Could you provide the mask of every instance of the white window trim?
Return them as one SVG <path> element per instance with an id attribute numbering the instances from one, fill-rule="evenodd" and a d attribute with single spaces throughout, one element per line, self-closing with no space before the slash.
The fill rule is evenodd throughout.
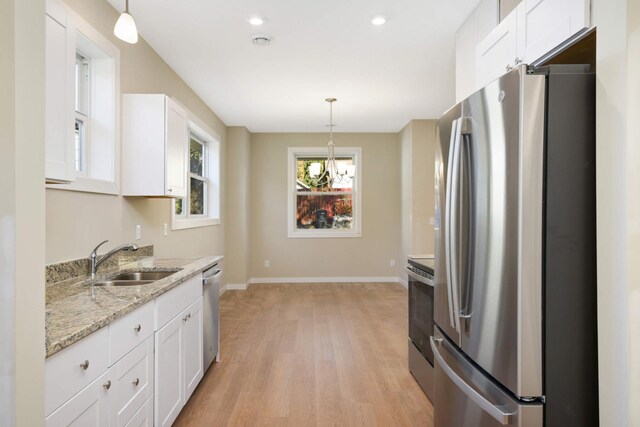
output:
<path id="1" fill-rule="evenodd" d="M 355 238 L 362 237 L 362 178 L 363 174 L 362 161 L 362 149 L 359 147 L 335 147 L 335 153 L 336 157 L 345 156 L 353 156 L 354 162 L 356 169 L 355 186 L 353 189 L 353 198 L 355 214 L 355 228 L 349 231 L 328 229 L 318 230 L 298 230 L 296 227 L 296 211 L 297 207 L 296 200 L 296 157 L 305 156 L 327 156 L 328 150 L 326 147 L 288 147 L 288 201 L 287 216 L 288 238 Z"/>
<path id="2" fill-rule="evenodd" d="M 194 133 L 201 139 L 206 141 L 208 157 L 204 162 L 209 168 L 207 191 L 206 197 L 208 204 L 207 209 L 207 217 L 198 216 L 189 218 L 182 218 L 175 215 L 175 205 L 173 199 L 170 205 L 171 209 L 171 230 L 181 230 L 193 228 L 217 225 L 221 224 L 220 214 L 221 210 L 221 190 L 220 171 L 221 163 L 220 159 L 221 155 L 221 145 L 219 135 L 194 116 L 185 108 L 188 113 L 189 119 L 189 129 L 190 133 Z M 185 169 L 187 174 L 187 180 L 190 176 L 189 159 L 188 155 L 186 160 L 187 164 Z M 185 203 L 184 209 L 188 209 L 188 204 Z M 189 145 L 189 139 L 184 143 Z"/>
<path id="3" fill-rule="evenodd" d="M 113 103 L 113 127 L 114 149 L 113 158 L 114 160 L 113 181 L 88 178 L 80 175 L 76 175 L 76 181 L 66 184 L 49 184 L 45 186 L 52 189 L 96 193 L 114 195 L 120 195 L 121 184 L 120 179 L 120 147 L 120 104 L 120 50 L 96 29 L 71 9 L 67 7 L 67 12 L 75 27 L 75 30 L 81 33 L 114 60 Z"/>

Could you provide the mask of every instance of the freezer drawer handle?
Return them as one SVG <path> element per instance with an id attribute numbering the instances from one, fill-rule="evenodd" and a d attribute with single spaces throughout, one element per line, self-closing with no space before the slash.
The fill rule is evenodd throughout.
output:
<path id="1" fill-rule="evenodd" d="M 432 335 L 431 340 L 431 345 L 435 358 L 442 369 L 455 384 L 462 391 L 475 403 L 482 409 L 503 425 L 510 425 L 516 412 L 504 412 L 502 409 L 503 405 L 497 406 L 494 405 L 469 385 L 453 371 L 453 370 L 445 361 L 438 349 L 442 342 L 442 338 L 434 338 Z"/>

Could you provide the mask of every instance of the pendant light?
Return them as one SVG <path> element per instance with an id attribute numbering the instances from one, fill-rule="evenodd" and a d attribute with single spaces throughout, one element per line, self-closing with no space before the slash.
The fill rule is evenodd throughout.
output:
<path id="1" fill-rule="evenodd" d="M 324 171 L 321 174 L 322 166 L 321 162 L 314 162 L 309 165 L 309 174 L 313 182 L 314 186 L 322 185 L 323 183 L 327 183 L 331 186 L 336 183 L 343 184 L 349 183 L 355 176 L 355 165 L 340 165 L 336 162 L 335 153 L 335 145 L 333 139 L 333 120 L 332 109 L 333 103 L 338 100 L 335 98 L 326 98 L 325 101 L 329 103 L 330 111 L 330 117 L 329 126 L 330 132 L 328 146 L 328 153 Z"/>
<path id="2" fill-rule="evenodd" d="M 114 35 L 120 39 L 128 43 L 133 44 L 137 43 L 138 39 L 138 34 L 136 25 L 134 20 L 132 16 L 129 12 L 129 1 L 125 0 L 125 10 L 120 16 L 115 25 L 114 30 Z"/>

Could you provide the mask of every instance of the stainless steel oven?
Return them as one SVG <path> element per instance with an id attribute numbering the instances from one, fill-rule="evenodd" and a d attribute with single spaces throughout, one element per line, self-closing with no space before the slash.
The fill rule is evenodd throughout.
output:
<path id="1" fill-rule="evenodd" d="M 433 268 L 433 259 L 410 258 L 407 265 L 409 300 L 408 304 L 409 332 L 408 352 L 409 356 L 409 367 L 410 371 L 427 396 L 432 400 L 433 392 L 433 376 L 434 354 L 429 343 L 434 332 L 434 291 Z"/>

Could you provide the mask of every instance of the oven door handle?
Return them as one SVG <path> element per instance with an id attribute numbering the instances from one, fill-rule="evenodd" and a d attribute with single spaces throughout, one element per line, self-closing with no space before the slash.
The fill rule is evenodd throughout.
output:
<path id="1" fill-rule="evenodd" d="M 430 279 L 419 275 L 415 273 L 407 268 L 405 268 L 406 271 L 409 276 L 414 279 L 424 284 L 429 286 L 434 287 L 434 281 Z"/>

